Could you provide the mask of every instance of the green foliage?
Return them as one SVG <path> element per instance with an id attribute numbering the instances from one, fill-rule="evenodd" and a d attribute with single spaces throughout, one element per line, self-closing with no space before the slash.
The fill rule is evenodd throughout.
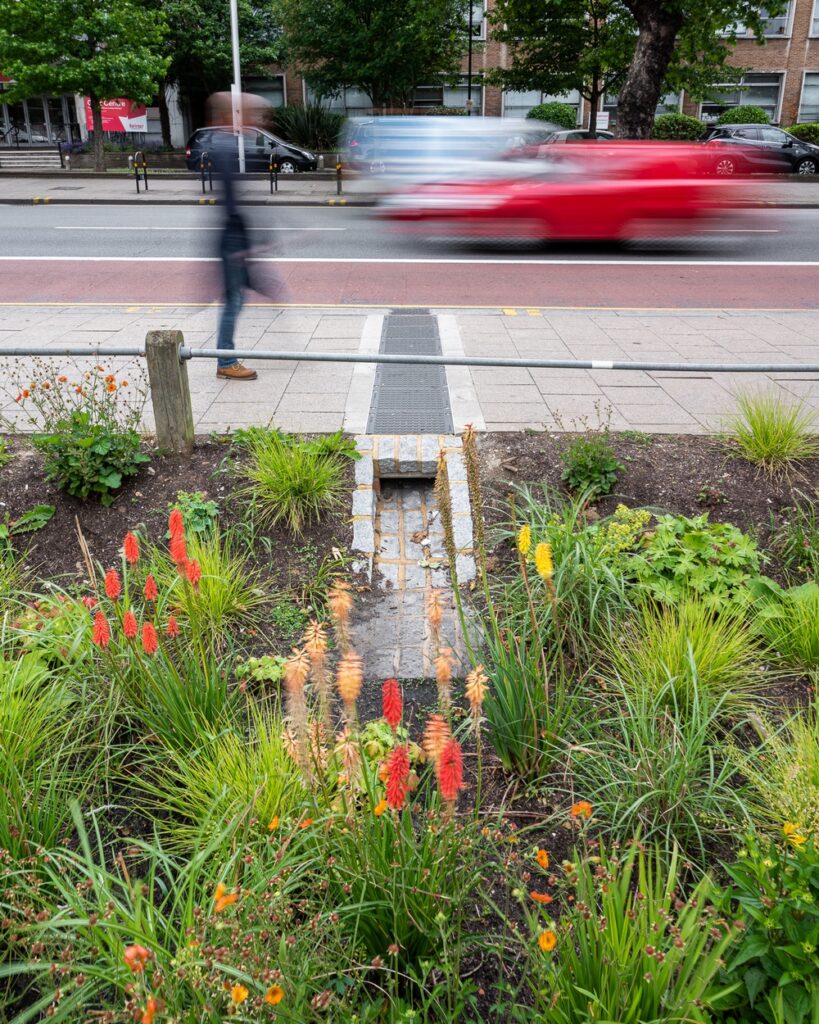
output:
<path id="1" fill-rule="evenodd" d="M 819 457 L 819 440 L 816 414 L 804 401 L 787 399 L 779 392 L 758 393 L 747 391 L 737 395 L 737 414 L 729 421 L 727 438 L 747 460 L 757 463 L 765 472 L 787 471 L 794 463 L 804 459 Z"/>
<path id="2" fill-rule="evenodd" d="M 735 784 L 736 769 L 722 749 L 726 734 L 728 695 L 714 699 L 694 678 L 686 695 L 686 705 L 678 704 L 673 682 L 632 692 L 615 683 L 606 687 L 610 695 L 605 699 L 596 698 L 600 708 L 598 717 L 587 722 L 587 734 L 580 733 L 572 755 L 574 790 L 592 803 L 599 826 L 610 838 L 621 840 L 638 833 L 648 841 L 657 841 L 669 855 L 676 845 L 687 859 L 701 866 L 709 861 L 708 845 L 715 840 L 731 838 L 737 821 L 746 824 L 749 814 Z"/>
<path id="3" fill-rule="evenodd" d="M 418 84 L 437 80 L 442 75 L 456 75 L 467 46 L 465 26 L 466 3 L 461 0 L 366 0 L 355 6 L 342 0 L 281 0 L 279 11 L 290 59 L 304 69 L 307 79 L 320 97 L 336 95 L 342 86 L 358 86 L 371 98 L 374 107 L 411 106 Z"/>
<path id="4" fill-rule="evenodd" d="M 8 464 L 13 458 L 13 454 L 9 449 L 7 440 L 0 436 L 0 468 L 1 468 Z"/>
<path id="5" fill-rule="evenodd" d="M 631 568 L 641 586 L 657 600 L 672 605 L 691 593 L 698 596 L 707 608 L 717 611 L 724 609 L 729 603 L 744 604 L 748 601 L 747 580 L 759 574 L 760 558 L 755 541 L 730 524 L 708 523 L 708 512 L 690 519 L 684 516 L 663 515 L 658 518 L 655 531 L 646 535 L 641 551 L 631 559 Z"/>
<path id="6" fill-rule="evenodd" d="M 13 540 L 22 535 L 38 531 L 46 526 L 55 513 L 55 506 L 41 504 L 25 511 L 19 516 L 12 520 L 7 512 L 0 524 L 0 561 L 11 552 Z"/>
<path id="7" fill-rule="evenodd" d="M 718 1001 L 721 1012 L 716 1019 L 734 1024 L 814 1024 L 819 1012 L 819 856 L 813 841 L 807 842 L 797 834 L 790 838 L 802 841 L 793 845 L 770 843 L 764 849 L 754 836 L 749 837 L 741 860 L 727 868 L 733 883 L 725 893 L 723 912 L 743 925 L 724 972 L 724 980 L 735 990 Z"/>
<path id="8" fill-rule="evenodd" d="M 309 617 L 309 613 L 289 598 L 285 598 L 276 602 L 270 611 L 270 619 L 275 628 L 285 637 L 285 642 L 291 645 L 295 644 L 303 631 Z"/>
<path id="9" fill-rule="evenodd" d="M 761 124 L 770 124 L 770 119 L 765 110 L 757 106 L 749 105 L 743 105 L 727 109 L 718 117 L 718 124 L 756 123 Z"/>
<path id="10" fill-rule="evenodd" d="M 192 535 L 210 536 L 216 528 L 220 511 L 218 502 L 206 499 L 205 492 L 189 492 L 181 491 L 177 493 L 176 501 L 168 504 L 168 511 L 178 507 L 182 515 L 185 531 L 188 536 Z M 166 539 L 170 537 L 170 533 L 166 532 Z"/>
<path id="11" fill-rule="evenodd" d="M 564 468 L 560 476 L 574 495 L 583 495 L 588 501 L 610 493 L 617 481 L 617 474 L 624 468 L 617 458 L 608 438 L 608 432 L 593 434 L 576 438 L 560 456 Z"/>
<path id="12" fill-rule="evenodd" d="M 308 106 L 292 105 L 272 108 L 269 119 L 269 126 L 272 131 L 286 140 L 313 150 L 322 151 L 335 151 L 338 147 L 340 134 L 346 120 L 344 115 L 318 105 L 313 104 Z"/>
<path id="13" fill-rule="evenodd" d="M 253 657 L 237 661 L 234 674 L 238 682 L 248 680 L 262 685 L 265 690 L 271 686 L 276 687 L 282 680 L 286 658 L 276 655 L 263 655 L 259 657 Z"/>
<path id="14" fill-rule="evenodd" d="M 344 466 L 341 455 L 326 454 L 309 442 L 287 439 L 275 432 L 260 432 L 249 441 L 250 464 L 241 466 L 241 471 L 250 482 L 249 491 L 255 500 L 261 519 L 272 527 L 282 522 L 293 534 L 300 534 L 306 526 L 318 520 L 323 513 L 342 507 L 344 491 Z"/>
<path id="15" fill-rule="evenodd" d="M 687 709 L 698 693 L 705 693 L 714 701 L 722 701 L 721 707 L 727 715 L 747 708 L 762 687 L 762 679 L 759 670 L 760 655 L 754 636 L 741 615 L 731 611 L 715 612 L 698 599 L 685 598 L 671 606 L 644 603 L 623 628 L 611 637 L 608 648 L 611 665 L 624 687 L 634 694 L 648 689 L 664 696 L 671 706 Z"/>
<path id="16" fill-rule="evenodd" d="M 467 116 L 467 110 L 463 107 L 438 106 L 425 109 L 424 114 L 427 116 Z"/>
<path id="17" fill-rule="evenodd" d="M 619 438 L 624 441 L 630 442 L 646 448 L 650 447 L 653 443 L 653 439 L 650 434 L 639 430 L 628 429 L 619 432 Z"/>
<path id="18" fill-rule="evenodd" d="M 801 140 L 815 145 L 819 145 L 819 123 L 804 123 L 790 126 L 784 129 L 792 135 Z"/>
<path id="19" fill-rule="evenodd" d="M 681 857 L 675 849 L 669 861 L 659 847 L 631 840 L 623 851 L 618 845 L 601 846 L 594 857 L 575 851 L 573 870 L 567 872 L 562 888 L 572 901 L 553 930 L 558 942 L 553 953 L 543 953 L 535 946 L 526 972 L 538 1016 L 552 1024 L 587 1024 L 591 1021 L 643 1024 L 666 1022 L 709 1022 L 708 997 L 732 937 L 730 926 L 724 919 L 717 919 L 711 902 L 716 894 L 707 874 L 685 895 Z M 531 911 L 531 928 L 544 927 Z"/>
<path id="20" fill-rule="evenodd" d="M 565 129 L 570 129 L 577 126 L 577 114 L 575 108 L 567 104 L 556 102 L 546 102 L 533 107 L 527 114 L 527 119 L 533 119 L 550 123 Z"/>
<path id="21" fill-rule="evenodd" d="M 819 584 L 812 580 L 800 586 L 784 590 L 774 581 L 763 577 L 748 584 L 754 599 L 755 627 L 764 638 L 770 648 L 787 664 L 807 672 L 819 671 Z"/>
<path id="22" fill-rule="evenodd" d="M 705 126 L 699 119 L 682 113 L 670 113 L 660 115 L 655 119 L 651 137 L 658 140 L 673 141 L 696 141 L 703 133 Z"/>
<path id="23" fill-rule="evenodd" d="M 787 575 L 792 579 L 804 578 L 806 574 L 815 578 L 819 577 L 819 517 L 816 504 L 807 496 L 797 492 L 797 497 L 802 499 L 793 508 L 783 510 L 785 521 L 774 533 L 771 544 L 772 550 L 780 557 Z"/>

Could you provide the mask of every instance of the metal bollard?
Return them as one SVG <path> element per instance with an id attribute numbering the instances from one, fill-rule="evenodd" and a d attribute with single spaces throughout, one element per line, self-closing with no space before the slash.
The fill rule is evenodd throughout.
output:
<path id="1" fill-rule="evenodd" d="M 269 163 L 270 181 L 270 193 L 277 192 L 278 190 L 278 162 L 274 160 Z"/>
<path id="2" fill-rule="evenodd" d="M 140 192 L 140 171 L 142 171 L 145 191 L 148 192 L 147 162 L 143 151 L 136 151 L 133 157 L 133 165 L 137 194 Z"/>
<path id="3" fill-rule="evenodd" d="M 213 191 L 212 174 L 212 162 L 207 151 L 203 151 L 200 157 L 200 166 L 202 193 L 205 194 L 205 170 L 207 166 L 209 188 L 211 192 Z"/>
<path id="4" fill-rule="evenodd" d="M 337 195 L 342 195 L 342 166 L 339 153 L 336 156 L 336 177 Z"/>

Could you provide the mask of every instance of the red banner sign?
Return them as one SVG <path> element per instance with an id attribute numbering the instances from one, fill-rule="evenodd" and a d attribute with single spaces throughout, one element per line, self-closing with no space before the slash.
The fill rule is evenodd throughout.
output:
<path id="1" fill-rule="evenodd" d="M 101 105 L 103 131 L 118 132 L 147 132 L 147 110 L 145 105 L 123 98 L 105 101 Z M 89 98 L 85 97 L 84 102 L 87 129 L 93 130 L 93 117 Z"/>

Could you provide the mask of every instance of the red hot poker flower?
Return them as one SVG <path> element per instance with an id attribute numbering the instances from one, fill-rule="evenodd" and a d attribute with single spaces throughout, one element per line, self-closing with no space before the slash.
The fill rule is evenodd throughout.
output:
<path id="1" fill-rule="evenodd" d="M 139 547 L 137 539 L 133 532 L 129 531 L 125 536 L 123 544 L 124 554 L 126 561 L 130 564 L 135 564 L 139 558 Z"/>
<path id="2" fill-rule="evenodd" d="M 146 601 L 154 602 L 158 599 L 158 590 L 156 582 L 152 574 L 149 574 L 146 579 L 144 587 L 144 593 Z"/>
<path id="3" fill-rule="evenodd" d="M 394 732 L 396 730 L 402 716 L 402 697 L 400 687 L 398 682 L 395 678 L 390 678 L 384 682 L 382 690 L 383 715 Z"/>
<path id="4" fill-rule="evenodd" d="M 187 561 L 187 549 L 184 534 L 180 534 L 171 536 L 169 547 L 170 556 L 181 572 Z"/>
<path id="5" fill-rule="evenodd" d="M 170 513 L 169 518 L 169 531 L 171 539 L 178 537 L 184 537 L 184 522 L 182 514 L 178 508 L 174 508 Z"/>
<path id="6" fill-rule="evenodd" d="M 95 614 L 92 640 L 94 644 L 103 648 L 107 647 L 110 641 L 110 629 L 105 616 L 103 612 L 100 611 Z"/>
<path id="7" fill-rule="evenodd" d="M 151 655 L 156 653 L 158 646 L 158 641 L 155 628 L 150 622 L 145 622 L 142 628 L 142 646 L 145 653 Z"/>
<path id="8" fill-rule="evenodd" d="M 130 608 L 125 614 L 123 618 L 123 631 L 126 638 L 132 639 L 137 636 L 138 626 L 136 618 Z"/>
<path id="9" fill-rule="evenodd" d="M 449 803 L 454 802 L 460 790 L 463 786 L 463 769 L 461 747 L 457 740 L 451 738 L 443 749 L 439 760 L 438 777 L 441 794 L 444 800 Z"/>
<path id="10" fill-rule="evenodd" d="M 111 568 L 105 573 L 104 584 L 105 592 L 109 599 L 113 600 L 117 600 L 122 591 L 121 581 L 117 569 Z"/>
<path id="11" fill-rule="evenodd" d="M 166 630 L 167 634 L 170 638 L 174 638 L 178 636 L 180 632 L 180 628 L 176 619 L 173 615 L 170 615 L 167 622 Z"/>
<path id="12" fill-rule="evenodd" d="M 398 746 L 391 751 L 387 763 L 387 780 L 386 787 L 387 803 L 391 809 L 400 810 L 404 803 L 408 789 L 408 779 L 410 771 L 410 763 L 407 748 L 403 746 Z"/>
<path id="13" fill-rule="evenodd" d="M 196 559 L 192 559 L 185 564 L 185 573 L 188 580 L 195 588 L 201 579 L 201 567 Z"/>

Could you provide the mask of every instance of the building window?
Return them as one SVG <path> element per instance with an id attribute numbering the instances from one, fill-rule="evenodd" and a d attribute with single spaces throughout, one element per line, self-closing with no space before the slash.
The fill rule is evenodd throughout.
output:
<path id="1" fill-rule="evenodd" d="M 354 116 L 372 112 L 373 108 L 371 99 L 363 90 L 353 87 L 341 88 L 336 95 L 319 99 L 309 84 L 305 83 L 304 98 L 307 105 L 319 105 L 327 109 L 347 115 Z"/>
<path id="2" fill-rule="evenodd" d="M 814 0 L 814 4 L 812 22 L 811 30 L 810 34 L 815 37 L 819 37 L 819 0 Z"/>
<path id="3" fill-rule="evenodd" d="M 804 123 L 819 122 L 819 72 L 805 73 L 803 84 L 801 101 L 799 110 L 798 121 Z"/>
<path id="4" fill-rule="evenodd" d="M 764 34 L 766 38 L 789 35 L 789 33 L 792 4 L 789 0 L 783 13 L 773 18 L 766 18 L 766 11 L 764 7 L 760 8 L 760 16 L 765 22 Z M 738 38 L 753 38 L 753 31 L 743 23 L 737 22 L 732 26 Z M 729 30 L 727 28 L 721 35 L 727 35 Z"/>
<path id="5" fill-rule="evenodd" d="M 552 102 L 560 102 L 575 108 L 577 123 L 580 123 L 580 115 L 581 97 L 577 90 L 558 96 L 546 94 L 536 90 L 530 91 L 505 91 L 503 99 L 503 116 L 511 118 L 524 118 L 532 108 L 543 103 Z"/>
<path id="6" fill-rule="evenodd" d="M 669 93 L 662 96 L 655 109 L 655 117 L 669 113 L 677 113 L 680 109 L 680 97 L 678 93 Z M 609 115 L 607 127 L 613 129 L 617 123 L 618 94 L 607 93 L 604 98 L 602 110 Z M 601 125 L 598 119 L 598 128 Z"/>
<path id="7" fill-rule="evenodd" d="M 418 110 L 429 109 L 441 107 L 465 109 L 469 91 L 467 74 L 461 74 L 454 85 L 446 83 L 421 85 L 416 88 L 413 106 Z M 471 90 L 472 108 L 474 113 L 480 113 L 482 109 L 482 81 L 479 75 L 473 73 Z"/>
<path id="8" fill-rule="evenodd" d="M 486 40 L 486 4 L 485 0 L 479 0 L 472 4 L 472 31 L 473 39 L 478 40 Z M 468 24 L 468 12 L 467 10 L 466 19 Z"/>
<path id="9" fill-rule="evenodd" d="M 715 85 L 712 97 L 701 105 L 701 119 L 706 122 L 714 122 L 726 109 L 745 106 L 756 106 L 762 108 L 773 122 L 777 120 L 782 74 L 747 73 L 736 83 Z"/>
<path id="10" fill-rule="evenodd" d="M 285 106 L 285 88 L 283 75 L 276 75 L 269 78 L 261 77 L 248 77 L 242 82 L 246 92 L 263 98 L 274 107 Z"/>

